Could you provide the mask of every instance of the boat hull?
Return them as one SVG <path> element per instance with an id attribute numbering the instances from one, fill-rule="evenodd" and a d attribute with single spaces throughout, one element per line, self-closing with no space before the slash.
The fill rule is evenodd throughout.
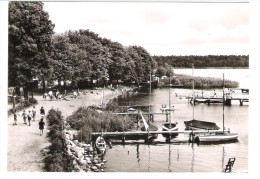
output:
<path id="1" fill-rule="evenodd" d="M 217 130 L 221 129 L 214 123 L 212 122 L 202 121 L 196 120 L 193 120 L 189 121 L 184 121 L 184 122 L 186 129 L 190 130 L 192 129 L 196 129 L 194 130 L 199 129 L 213 130 Z"/>
<path id="2" fill-rule="evenodd" d="M 171 123 L 171 126 L 170 123 L 165 123 L 164 125 L 163 123 L 162 130 L 163 131 L 178 131 L 178 124 L 176 123 Z M 174 137 L 178 136 L 178 133 L 174 133 L 170 134 L 164 133 L 165 134 L 161 134 L 165 137 Z"/>
<path id="3" fill-rule="evenodd" d="M 103 137 L 99 136 L 96 140 L 95 145 L 97 150 L 99 154 L 105 154 L 106 150 L 106 143 Z"/>
<path id="4" fill-rule="evenodd" d="M 238 139 L 239 135 L 240 134 L 233 134 L 229 133 L 227 134 L 221 134 L 209 135 L 201 136 L 197 136 L 196 139 L 198 142 L 221 142 L 234 141 Z"/>

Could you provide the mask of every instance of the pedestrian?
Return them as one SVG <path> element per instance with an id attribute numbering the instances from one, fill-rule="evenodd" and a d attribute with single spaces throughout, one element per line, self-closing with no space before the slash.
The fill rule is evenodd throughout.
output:
<path id="1" fill-rule="evenodd" d="M 45 123 L 43 121 L 43 117 L 42 115 L 40 122 L 39 122 L 40 136 L 43 135 L 43 131 Z"/>
<path id="2" fill-rule="evenodd" d="M 45 111 L 43 107 L 43 105 L 40 110 L 40 113 L 43 118 L 45 115 Z"/>
<path id="3" fill-rule="evenodd" d="M 33 122 L 35 122 L 36 112 L 35 106 L 33 106 L 32 112 L 33 118 Z"/>
<path id="4" fill-rule="evenodd" d="M 13 125 L 17 125 L 17 117 L 16 110 L 14 110 L 14 121 Z"/>
<path id="5" fill-rule="evenodd" d="M 27 119 L 26 121 L 27 116 L 26 111 L 25 113 L 25 109 L 22 114 L 23 120 L 24 120 L 24 124 L 28 125 L 27 124 Z"/>
<path id="6" fill-rule="evenodd" d="M 28 116 L 28 125 L 31 126 L 31 124 L 32 114 L 30 110 L 29 109 Z"/>

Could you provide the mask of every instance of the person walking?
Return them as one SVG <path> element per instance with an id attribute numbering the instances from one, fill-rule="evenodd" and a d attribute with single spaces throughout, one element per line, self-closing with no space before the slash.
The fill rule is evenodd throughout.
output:
<path id="1" fill-rule="evenodd" d="M 14 121 L 13 125 L 17 125 L 17 117 L 16 110 L 14 110 Z"/>
<path id="2" fill-rule="evenodd" d="M 35 122 L 36 112 L 35 106 L 33 106 L 32 112 L 33 118 L 33 122 Z"/>
<path id="3" fill-rule="evenodd" d="M 45 111 L 43 107 L 43 105 L 40 110 L 40 113 L 43 118 L 45 115 Z"/>
<path id="4" fill-rule="evenodd" d="M 31 124 L 32 114 L 30 110 L 29 109 L 28 116 L 28 125 L 31 126 Z"/>
<path id="5" fill-rule="evenodd" d="M 27 124 L 27 119 L 26 121 L 27 116 L 26 111 L 25 113 L 25 109 L 22 114 L 23 120 L 24 120 L 24 124 L 28 125 Z"/>
<path id="6" fill-rule="evenodd" d="M 39 122 L 40 136 L 43 135 L 43 131 L 45 123 L 43 121 L 43 117 L 42 115 L 40 122 Z"/>

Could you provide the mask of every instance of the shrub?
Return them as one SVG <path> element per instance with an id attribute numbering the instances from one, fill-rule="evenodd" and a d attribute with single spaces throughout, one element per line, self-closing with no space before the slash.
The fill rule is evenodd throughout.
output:
<path id="1" fill-rule="evenodd" d="M 81 140 L 81 136 L 83 141 L 87 142 L 87 143 L 91 141 L 91 132 L 100 132 L 101 130 L 110 132 L 117 131 L 126 131 L 131 129 L 134 123 L 134 122 L 130 117 L 126 116 L 125 117 L 116 115 L 109 112 L 98 113 L 98 112 L 94 110 L 81 107 L 70 116 L 67 119 L 68 124 L 70 124 L 71 128 L 79 131 L 77 138 L 80 142 Z"/>
<path id="2" fill-rule="evenodd" d="M 48 127 L 49 131 L 47 135 L 51 144 L 48 148 L 49 150 L 44 160 L 45 166 L 45 170 L 49 172 L 64 172 L 71 171 L 71 158 L 67 153 L 67 148 L 65 138 L 63 131 L 64 122 L 62 121 L 64 120 L 62 114 L 61 116 L 61 111 L 52 109 L 48 112 L 47 119 Z"/>

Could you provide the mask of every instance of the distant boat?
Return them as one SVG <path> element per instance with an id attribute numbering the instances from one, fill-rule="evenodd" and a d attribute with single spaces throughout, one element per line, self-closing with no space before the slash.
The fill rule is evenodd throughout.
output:
<path id="1" fill-rule="evenodd" d="M 213 134 L 206 135 L 202 136 L 196 136 L 195 140 L 197 140 L 199 142 L 221 142 L 234 141 L 238 139 L 239 135 L 240 134 L 235 133 L 231 133 L 227 132 L 224 131 L 225 127 L 224 126 L 224 108 L 225 104 L 223 102 L 223 133 Z M 224 83 L 224 73 L 223 76 L 223 101 L 225 100 Z"/>
<path id="2" fill-rule="evenodd" d="M 167 107 L 163 107 L 159 109 L 163 112 L 170 111 L 174 111 L 175 110 L 173 105 L 171 108 Z"/>
<path id="3" fill-rule="evenodd" d="M 101 136 L 99 136 L 96 140 L 95 144 L 98 152 L 99 153 L 103 155 L 105 153 L 106 149 L 106 143 L 103 137 Z"/>
<path id="4" fill-rule="evenodd" d="M 176 131 L 178 130 L 178 124 L 177 122 L 173 123 L 171 121 L 171 112 L 169 112 L 169 123 L 167 120 L 167 122 L 163 124 L 162 129 L 164 131 L 169 131 L 167 132 Z M 162 135 L 165 137 L 171 137 L 169 136 L 173 137 L 178 135 L 178 133 L 175 134 L 171 133 L 173 134 L 168 134 L 166 133 Z M 169 85 L 169 107 L 171 106 L 171 88 Z M 175 108 L 166 108 L 165 106 L 164 111 L 173 111 L 174 109 Z M 170 85 L 171 83 L 171 76 L 170 74 L 169 81 L 170 79 Z M 162 107 L 161 110 L 163 109 Z"/>
<path id="5" fill-rule="evenodd" d="M 135 112 L 137 110 L 133 108 L 128 108 L 128 110 L 126 111 L 131 112 Z"/>

